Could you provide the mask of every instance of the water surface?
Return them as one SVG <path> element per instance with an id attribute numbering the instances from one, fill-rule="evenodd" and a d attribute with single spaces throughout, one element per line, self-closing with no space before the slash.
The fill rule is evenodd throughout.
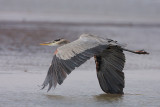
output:
<path id="1" fill-rule="evenodd" d="M 159 61 L 160 59 L 159 55 L 160 49 L 159 47 L 160 33 L 159 27 L 143 27 L 131 26 L 133 27 L 125 26 L 121 27 L 111 26 L 99 26 L 73 25 L 41 24 L 41 26 L 34 24 L 27 24 L 23 23 L 15 24 L 4 24 L 0 26 L 0 97 L 0 106 L 5 107 L 43 107 L 45 106 L 50 107 L 69 106 L 74 107 L 91 106 L 95 107 L 100 106 L 109 106 L 113 107 L 117 106 L 124 107 L 132 106 L 151 107 L 156 107 L 160 106 L 160 83 L 159 85 L 160 79 L 160 65 Z M 125 81 L 124 95 L 117 95 L 105 94 L 100 88 L 96 75 L 95 66 L 93 58 L 92 58 L 83 65 L 71 73 L 60 87 L 59 85 L 54 89 L 47 93 L 47 88 L 41 91 L 41 85 L 43 82 L 45 77 L 53 55 L 55 48 L 42 46 L 39 46 L 39 43 L 46 41 L 63 37 L 68 39 L 71 41 L 77 39 L 81 33 L 91 33 L 99 35 L 103 37 L 107 37 L 124 43 L 128 43 L 128 48 L 139 49 L 145 49 L 150 52 L 150 55 L 136 55 L 129 53 L 125 52 L 126 56 L 126 62 L 124 70 L 125 74 Z"/>

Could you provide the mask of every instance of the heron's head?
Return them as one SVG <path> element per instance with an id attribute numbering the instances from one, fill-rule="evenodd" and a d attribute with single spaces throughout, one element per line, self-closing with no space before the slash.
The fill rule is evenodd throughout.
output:
<path id="1" fill-rule="evenodd" d="M 60 46 L 68 43 L 70 42 L 62 38 L 61 39 L 57 39 L 52 41 L 42 43 L 39 45 L 43 45 L 54 46 Z"/>

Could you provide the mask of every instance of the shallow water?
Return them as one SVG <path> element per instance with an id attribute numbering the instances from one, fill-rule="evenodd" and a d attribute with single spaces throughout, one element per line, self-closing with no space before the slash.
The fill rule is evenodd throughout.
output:
<path id="1" fill-rule="evenodd" d="M 77 106 L 91 106 L 95 107 L 100 106 L 109 106 L 113 107 L 117 106 L 126 107 L 131 106 L 152 107 L 156 107 L 160 106 L 160 83 L 159 85 L 160 79 L 160 65 L 159 61 L 160 59 L 159 55 L 160 49 L 159 47 L 160 33 L 159 27 L 131 27 L 101 26 L 99 25 L 98 27 L 81 25 L 55 25 L 49 24 L 41 25 L 40 27 L 35 24 L 22 24 L 5 24 L 0 26 L 0 84 L 0 107 L 18 107 L 16 106 L 25 107 L 41 107 L 45 106 L 49 107 L 70 106 L 74 107 Z M 98 35 L 102 35 L 104 37 L 108 37 L 113 39 L 124 43 L 128 43 L 128 47 L 135 49 L 139 49 L 143 48 L 150 52 L 150 55 L 135 55 L 125 52 L 126 56 L 126 64 L 124 69 L 125 75 L 125 81 L 124 95 L 115 95 L 105 94 L 100 88 L 96 75 L 95 66 L 93 58 L 88 61 L 83 65 L 71 73 L 60 87 L 59 85 L 54 89 L 47 93 L 47 88 L 41 91 L 41 85 L 43 82 L 45 77 L 53 55 L 55 48 L 39 46 L 38 44 L 45 41 L 62 37 L 68 38 L 70 40 L 75 40 L 80 34 L 85 32 L 90 33 L 91 32 Z"/>
<path id="2" fill-rule="evenodd" d="M 16 106 L 20 106 L 24 107 L 29 106 L 35 106 L 39 107 L 48 106 L 83 106 L 107 106 L 109 105 L 114 107 L 115 106 L 120 106 L 124 107 L 131 106 L 159 106 L 159 99 L 160 101 L 159 93 L 160 95 L 159 86 L 160 88 L 159 81 L 160 81 L 159 76 L 160 74 L 159 71 L 148 71 L 154 73 L 153 77 L 151 79 L 147 78 L 152 75 L 148 74 L 144 71 L 140 70 L 132 71 L 124 71 L 126 75 L 126 86 L 124 91 L 124 95 L 112 95 L 103 93 L 98 84 L 97 78 L 96 77 L 95 72 L 91 71 L 79 71 L 75 70 L 73 74 L 69 75 L 68 77 L 63 84 L 64 85 L 58 86 L 55 90 L 51 90 L 51 91 L 47 93 L 47 90 L 40 90 L 40 86 L 45 76 L 45 73 L 23 73 L 5 74 L 1 74 L 0 77 L 1 84 L 0 89 L 0 106 Z M 139 74 L 139 72 L 147 74 L 144 76 L 140 74 Z M 135 73 L 134 75 L 130 74 L 134 72 Z"/>

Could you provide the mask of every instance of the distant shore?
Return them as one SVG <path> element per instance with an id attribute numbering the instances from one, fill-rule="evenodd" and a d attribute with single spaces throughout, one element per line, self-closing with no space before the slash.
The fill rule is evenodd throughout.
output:
<path id="1" fill-rule="evenodd" d="M 8 26 L 9 27 L 16 27 L 18 25 L 22 25 L 37 26 L 41 26 L 39 25 L 48 26 L 56 25 L 69 26 L 108 26 L 123 27 L 160 27 L 160 23 L 145 23 L 141 22 L 135 23 L 137 22 L 133 23 L 135 22 L 102 22 L 104 23 L 100 22 L 60 22 L 44 21 L 0 21 L 0 27 Z"/>

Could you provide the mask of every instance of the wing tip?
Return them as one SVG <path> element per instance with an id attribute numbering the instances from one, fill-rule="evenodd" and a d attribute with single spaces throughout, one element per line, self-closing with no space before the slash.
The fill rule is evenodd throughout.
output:
<path id="1" fill-rule="evenodd" d="M 56 86 L 50 85 L 49 86 L 47 90 L 48 93 L 51 89 L 52 87 L 53 86 L 54 90 Z M 45 88 L 47 85 L 42 84 L 42 86 L 41 90 L 45 89 Z"/>

